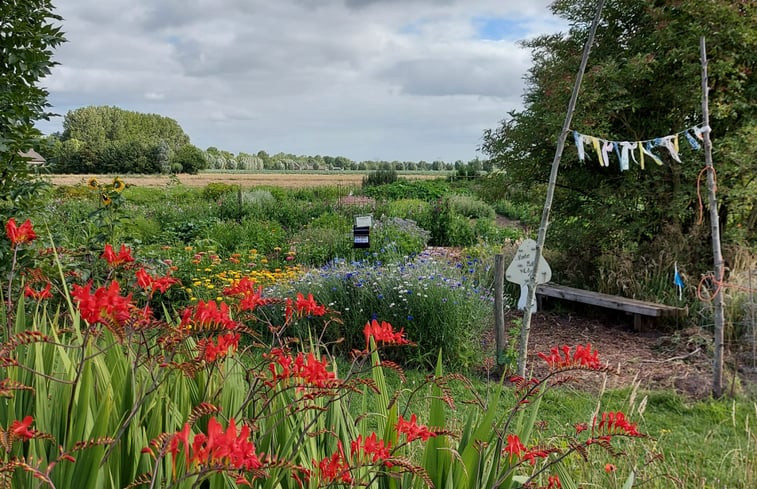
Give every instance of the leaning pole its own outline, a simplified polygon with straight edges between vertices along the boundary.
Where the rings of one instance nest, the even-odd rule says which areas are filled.
[[[564,122],[558,141],[552,165],[537,241],[534,262],[527,285],[528,289],[522,326],[518,362],[518,372],[520,376],[525,376],[529,334],[531,325],[532,311],[536,293],[536,278],[548,227],[550,212],[556,184],[558,169],[571,123],[579,91],[605,0],[598,0],[597,8],[585,46]]]

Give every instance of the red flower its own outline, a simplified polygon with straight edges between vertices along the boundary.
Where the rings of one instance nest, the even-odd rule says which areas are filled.
[[[317,387],[323,388],[331,386],[336,379],[336,373],[327,370],[327,361],[324,356],[319,362],[311,351],[305,356],[301,351],[294,358],[279,348],[273,348],[270,353],[263,356],[274,361],[269,363],[269,369],[271,372],[273,381],[292,378]]]
[[[234,418],[230,419],[229,424],[225,432],[219,422],[214,418],[209,418],[207,434],[199,433],[194,436],[191,447],[188,443],[188,436],[184,436],[184,430],[175,435],[181,435],[178,441],[184,442],[185,450],[191,450],[191,456],[188,456],[188,461],[207,467],[221,466],[237,470],[254,470],[263,466],[256,452],[254,444],[249,440],[250,428],[244,424],[238,434]]]
[[[352,483],[352,477],[349,470],[350,468],[345,459],[341,441],[339,441],[337,451],[331,457],[327,457],[318,462],[317,464],[321,477],[322,483],[331,483],[337,480],[347,484]],[[312,464],[316,465],[315,459]]]
[[[609,463],[605,465],[604,470],[608,473],[615,472],[617,468],[616,467],[616,466],[610,463]]]
[[[240,337],[240,333],[233,333],[229,332],[217,338],[217,343],[214,343],[212,339],[201,339],[198,343],[198,349],[201,353],[200,357],[209,363],[213,362],[218,358],[227,355],[230,347],[235,351],[237,348]]]
[[[179,280],[170,276],[158,277],[153,277],[141,267],[135,274],[138,286],[146,290],[150,289],[151,293],[155,291],[159,291],[165,293],[170,286],[179,282]]]
[[[502,452],[509,454],[509,458],[512,460],[513,457],[519,457],[521,453],[525,451],[526,447],[522,443],[517,435],[507,435],[507,443]]]
[[[617,411],[619,412],[603,412],[598,428],[599,432],[609,435],[616,434],[623,434],[636,437],[643,436],[637,431],[637,427],[636,423],[630,423],[625,417],[623,412]]]
[[[549,356],[539,351],[538,356],[547,362],[551,370],[558,370],[574,368],[584,368],[592,370],[599,370],[604,368],[600,361],[596,350],[592,351],[591,343],[587,343],[586,347],[582,345],[577,345],[571,357],[571,348],[564,344],[560,349],[556,347],[551,348]]]
[[[43,290],[36,290],[27,285],[24,290],[25,297],[32,298],[36,300],[41,300],[45,299],[52,298],[51,289],[51,283],[47,282]]]
[[[386,344],[394,344],[398,345],[411,343],[407,339],[403,338],[404,328],[397,332],[393,332],[393,327],[390,323],[383,321],[380,323],[375,319],[370,322],[367,322],[364,328],[364,334],[366,341],[366,350],[369,350],[370,338],[373,337],[376,342],[383,342]]]
[[[206,301],[200,301],[193,309],[192,307],[186,308],[182,315],[181,327],[200,329],[225,329],[229,330],[236,329],[237,323],[230,318],[228,305],[222,302],[218,306],[214,300]]]
[[[556,475],[552,475],[554,476],[549,476],[548,480],[548,484],[546,489],[561,489],[562,487],[561,483],[558,476]]]
[[[20,226],[18,226],[14,218],[10,218],[6,224],[6,235],[14,246],[28,242],[30,242],[37,238],[37,236],[34,231],[30,220],[28,219]]]
[[[119,253],[116,255],[111,245],[107,243],[101,256],[101,258],[105,259],[111,267],[116,267],[125,263],[131,262],[135,261],[131,255],[131,249],[127,247],[123,244],[121,245]]]
[[[271,303],[273,300],[269,298],[262,298],[263,290],[262,286],[255,287],[255,282],[245,277],[238,282],[235,286],[224,289],[224,295],[233,296],[238,295],[242,296],[239,306],[242,311],[248,310],[253,311],[259,306],[263,306]]]
[[[374,463],[385,460],[390,458],[390,453],[391,445],[388,443],[385,444],[384,440],[377,440],[377,436],[375,432],[371,432],[373,433],[364,439],[360,434],[357,439],[351,443],[351,455],[359,459],[364,456],[372,462]],[[389,467],[393,466],[390,462],[384,462]]]
[[[314,299],[312,294],[309,294],[306,300],[302,294],[298,292],[296,302],[296,309],[299,315],[305,314],[311,316],[323,316],[326,311],[325,307],[316,303]]]
[[[400,416],[396,428],[398,433],[403,433],[407,435],[407,441],[411,442],[419,438],[425,442],[431,437],[437,436],[437,434],[430,431],[426,425],[416,425],[416,415],[412,414],[409,421]]]
[[[17,420],[13,421],[8,431],[15,437],[20,438],[26,441],[34,437],[35,433],[33,430],[29,430],[29,428],[34,421],[33,416],[27,416],[21,421]]]
[[[110,321],[121,323],[129,319],[131,310],[133,307],[131,300],[131,294],[125,297],[119,295],[120,289],[117,281],[113,281],[108,287],[100,287],[92,294],[90,291],[92,284],[90,281],[86,286],[73,285],[72,295],[77,302],[81,316],[84,319],[91,325],[98,323],[106,324]]]

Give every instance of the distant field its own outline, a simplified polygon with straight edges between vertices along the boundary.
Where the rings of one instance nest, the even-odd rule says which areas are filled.
[[[360,186],[365,173],[354,172],[272,173],[241,173],[233,172],[223,173],[213,172],[194,175],[186,174],[178,174],[178,181],[184,185],[194,187],[203,187],[210,183],[222,183],[239,185],[243,187],[264,186],[273,186],[285,188],[295,188],[342,185],[349,186]],[[165,186],[170,183],[170,177],[163,175],[121,175],[122,179],[128,184],[146,187],[158,187]],[[103,182],[109,181],[114,175],[98,175],[63,174],[49,176],[54,185],[70,185],[85,184],[90,178],[94,177]],[[446,172],[434,172],[432,173],[412,173],[400,174],[401,178],[414,179],[427,179],[442,178],[446,176]]]

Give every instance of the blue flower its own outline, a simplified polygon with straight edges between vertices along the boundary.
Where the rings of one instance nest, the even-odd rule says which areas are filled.
[[[413,320],[413,316],[412,315],[408,315],[407,318],[408,321],[412,321]]]

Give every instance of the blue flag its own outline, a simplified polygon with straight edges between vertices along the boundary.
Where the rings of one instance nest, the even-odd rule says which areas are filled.
[[[675,262],[674,267],[674,277],[673,281],[675,286],[678,287],[679,296],[679,300],[682,300],[682,292],[684,285],[684,283],[682,278],[678,270],[677,266],[677,262]]]

